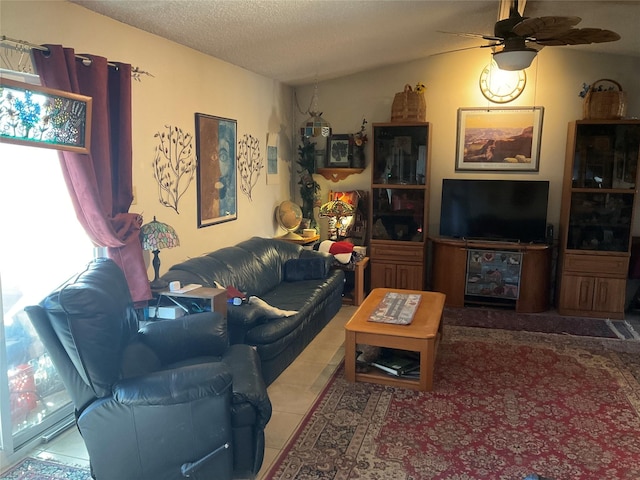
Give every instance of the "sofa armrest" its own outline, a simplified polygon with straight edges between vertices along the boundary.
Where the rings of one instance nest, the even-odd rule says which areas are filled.
[[[130,406],[146,406],[171,405],[189,402],[206,397],[222,395],[231,387],[232,375],[227,366],[220,362],[216,362],[155,372],[149,375],[122,380],[113,386],[113,395],[115,400],[122,404]]]
[[[267,389],[262,375],[260,359],[254,348],[244,344],[231,345],[227,352],[223,357],[221,361],[232,374],[233,403],[249,402],[255,408],[258,419],[256,425],[257,428],[264,428],[271,417],[272,411],[272,406],[267,393]]]
[[[151,322],[140,329],[139,334],[140,341],[152,349],[164,365],[192,358],[202,356],[221,356],[228,347],[227,328],[225,318],[218,312],[205,312],[184,316],[179,319]]]

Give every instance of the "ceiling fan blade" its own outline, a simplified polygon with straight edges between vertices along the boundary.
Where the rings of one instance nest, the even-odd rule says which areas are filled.
[[[602,43],[620,40],[620,35],[613,31],[596,28],[583,28],[581,29],[572,29],[558,34],[552,38],[536,38],[535,42],[541,45],[550,46],[577,45],[595,43]]]
[[[512,30],[515,34],[519,36],[541,38],[549,38],[554,37],[556,33],[565,31],[576,25],[581,21],[581,17],[576,17],[544,16],[546,17],[529,18],[522,21],[515,25]]]
[[[452,53],[460,51],[470,50],[478,48],[491,48],[496,47],[502,45],[502,43],[493,43],[495,44],[478,45],[474,46],[455,49],[445,51],[436,53],[430,55],[430,57],[437,56],[445,54]]]
[[[449,34],[453,35],[466,37],[473,38],[482,39],[490,41],[500,42],[503,40],[502,38],[493,36],[473,33],[454,32],[444,31],[436,31],[439,33]]]

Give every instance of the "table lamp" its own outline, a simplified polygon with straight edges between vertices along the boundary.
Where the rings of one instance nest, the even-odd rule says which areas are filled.
[[[167,224],[157,221],[155,215],[152,221],[142,226],[140,232],[140,237],[143,249],[151,251],[154,256],[152,262],[154,268],[155,278],[150,284],[152,290],[159,290],[167,287],[169,283],[159,278],[160,261],[159,256],[160,249],[171,248],[179,246],[179,239],[174,229]]]
[[[329,239],[334,240],[340,240],[340,230],[344,231],[351,221],[350,217],[354,215],[355,210],[354,206],[341,200],[332,200],[320,206],[319,215],[321,216],[325,216],[335,220],[335,225],[329,225]]]

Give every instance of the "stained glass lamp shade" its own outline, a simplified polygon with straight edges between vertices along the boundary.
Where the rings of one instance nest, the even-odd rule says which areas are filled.
[[[159,276],[160,263],[159,254],[160,249],[171,248],[179,246],[179,239],[174,229],[167,224],[157,221],[155,215],[153,221],[142,226],[140,232],[140,237],[143,249],[151,251],[154,255],[152,263],[154,270],[154,280],[149,284],[153,290],[167,288],[168,282],[160,279]]]
[[[331,220],[329,228],[329,237],[333,240],[340,240],[340,230],[344,231],[348,226],[353,218],[355,211],[355,207],[341,200],[331,200],[320,207],[319,215],[329,217]]]
[[[300,130],[303,138],[320,137],[329,137],[331,134],[331,125],[322,116],[322,112],[309,112],[311,117],[305,121]]]

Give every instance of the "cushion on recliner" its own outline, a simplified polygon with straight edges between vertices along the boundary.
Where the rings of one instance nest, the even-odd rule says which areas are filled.
[[[159,370],[161,367],[161,363],[158,357],[151,348],[138,341],[135,341],[126,346],[123,352],[121,366],[122,378],[128,378],[143,375]]]
[[[328,272],[323,258],[299,258],[287,260],[284,266],[284,280],[290,282],[326,278]]]

